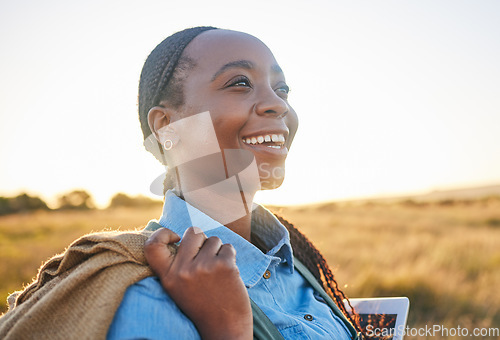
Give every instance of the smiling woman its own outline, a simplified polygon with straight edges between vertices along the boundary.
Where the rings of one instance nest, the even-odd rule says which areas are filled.
[[[278,188],[283,181],[285,161],[298,126],[298,116],[287,101],[289,89],[282,71],[268,47],[255,37],[244,33],[207,27],[196,27],[179,32],[167,38],[154,49],[144,64],[139,87],[139,116],[146,146],[168,169],[164,185],[165,199],[163,213],[159,220],[150,222],[142,234],[128,237],[139,241],[131,246],[121,233],[113,239],[113,244],[118,243],[121,255],[143,268],[142,249],[153,272],[148,270],[114,272],[119,266],[98,271],[106,277],[95,284],[99,305],[86,308],[88,324],[96,324],[97,313],[102,313],[102,302],[111,299],[101,292],[103,286],[112,287],[113,297],[105,316],[100,315],[99,333],[89,326],[83,330],[89,338],[105,336],[110,339],[140,338],[155,339],[201,338],[206,339],[281,339],[317,338],[352,339],[358,338],[356,320],[347,312],[343,302],[345,298],[321,254],[294,226],[252,201],[258,190]],[[19,296],[12,313],[39,300],[31,298],[58,280],[44,281],[43,268],[37,284]],[[76,300],[78,285],[73,284],[70,289],[74,294],[65,295],[63,301]],[[83,268],[96,259],[87,257],[77,268]],[[83,280],[79,285],[95,287],[89,281]],[[74,272],[51,274],[62,278]],[[104,262],[97,268],[110,268],[111,264]],[[101,239],[91,241],[98,245],[106,242]],[[65,258],[73,254],[70,247]],[[62,259],[61,264],[75,261]],[[103,246],[106,251],[115,247]]]
[[[194,37],[178,57],[183,65],[187,59],[190,66],[174,69],[172,76],[177,91],[175,100],[169,99],[169,81],[161,79],[165,89],[155,89],[155,100],[143,106],[140,98],[153,98],[147,91],[139,92],[141,125],[151,147],[170,169],[165,187],[166,197],[164,214],[159,222],[164,228],[162,237],[168,240],[168,229],[184,236],[177,255],[168,271],[161,269],[170,266],[170,259],[161,264],[150,256],[150,262],[161,278],[162,290],[157,279],[149,278],[129,288],[108,335],[118,338],[128,335],[141,336],[152,335],[142,330],[154,328],[161,334],[196,334],[196,328],[203,337],[219,338],[221,331],[228,336],[228,329],[237,329],[244,334],[244,328],[231,326],[232,319],[237,324],[252,324],[240,307],[248,304],[248,296],[267,316],[282,335],[294,339],[303,334],[313,337],[351,338],[355,333],[341,302],[345,296],[339,291],[331,273],[318,251],[294,228],[283,220],[279,220],[264,208],[251,204],[257,190],[278,188],[283,181],[285,160],[298,127],[298,116],[287,101],[289,89],[283,72],[268,47],[255,37],[244,33],[210,28],[195,28],[178,33],[162,42],[151,54],[144,66],[141,87],[150,89],[149,82],[157,80],[151,70],[162,70],[156,63],[165,63],[173,40],[179,37]],[[215,270],[208,270],[204,263],[208,256],[220,255],[229,246],[237,251],[228,262],[235,264],[240,276],[232,282],[223,283]],[[320,283],[325,285],[337,303],[332,310],[301,274],[293,270],[294,262],[303,261]],[[157,320],[167,320],[153,327],[143,325],[130,327],[131,321],[153,306],[163,310]],[[160,306],[144,298],[144,292],[158,291]],[[233,287],[248,288],[240,299]],[[221,296],[220,309],[215,306],[214,296]],[[188,232],[191,225],[197,225],[199,233]],[[200,275],[207,272],[213,277],[200,280]],[[139,309],[136,302],[143,300],[143,305]],[[315,324],[309,321],[310,315],[314,316]],[[234,299],[234,310],[229,306]],[[185,278],[186,269],[191,275]],[[175,58],[167,62],[175,64]]]

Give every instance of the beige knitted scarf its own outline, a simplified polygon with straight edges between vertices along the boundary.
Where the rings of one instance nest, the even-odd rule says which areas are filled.
[[[103,232],[86,235],[73,242],[63,254],[55,256],[41,267],[35,281],[23,290],[9,296],[9,311],[0,317],[0,339],[105,339],[110,324],[128,286],[153,274],[146,261],[143,250],[145,241],[151,235],[150,231],[130,232]]]

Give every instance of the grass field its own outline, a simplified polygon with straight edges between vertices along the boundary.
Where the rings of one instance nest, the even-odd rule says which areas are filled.
[[[350,297],[408,296],[410,300],[409,327],[418,327],[439,325],[472,329],[476,327],[500,328],[500,211],[500,197],[470,201],[458,201],[448,200],[432,203],[418,203],[411,201],[388,203],[336,203],[299,207],[272,208],[297,226],[323,251],[339,282]],[[0,216],[0,299],[4,301],[9,293],[20,288],[31,281],[41,263],[53,255],[60,252],[76,238],[88,232],[106,229],[131,229],[145,225],[149,219],[159,217],[162,208],[139,209],[120,209],[83,212],[42,211],[20,215]],[[5,312],[6,306],[1,304],[0,312]]]

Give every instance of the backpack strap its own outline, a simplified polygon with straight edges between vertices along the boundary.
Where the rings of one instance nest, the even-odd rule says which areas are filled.
[[[343,313],[340,310],[336,304],[331,298],[325,291],[323,287],[318,283],[316,279],[308,269],[298,260],[294,256],[294,266],[299,272],[320,295],[325,301],[332,310],[335,315],[341,320],[349,331],[352,339],[358,339],[359,335],[351,323],[347,319]]]
[[[254,301],[250,298],[251,305],[253,317],[253,338],[263,340],[284,340],[284,338],[276,327],[267,316]]]

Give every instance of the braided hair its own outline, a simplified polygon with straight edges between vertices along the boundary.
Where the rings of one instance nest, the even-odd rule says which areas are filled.
[[[185,78],[187,71],[195,65],[191,59],[182,56],[184,50],[193,39],[200,34],[208,30],[216,29],[216,27],[206,27],[199,27],[189,28],[174,34],[168,37],[155,47],[146,60],[142,70],[140,78],[138,99],[139,117],[143,134],[145,139],[149,137],[152,133],[148,124],[148,113],[151,108],[159,104],[163,100],[167,100],[173,108],[177,108],[183,104],[182,80]]]
[[[175,33],[161,42],[149,55],[143,67],[140,79],[138,101],[139,117],[143,134],[145,139],[151,138],[152,133],[148,124],[147,116],[150,109],[165,100],[174,108],[180,107],[184,103],[183,90],[183,81],[194,64],[192,60],[182,54],[187,45],[198,35],[208,30],[218,29],[214,27],[194,27]],[[308,238],[290,223],[284,219],[278,216],[281,223],[289,230],[290,240],[294,253],[298,260],[304,264],[335,302],[339,308],[359,332],[360,328],[356,315],[349,314],[343,301],[347,297],[340,289],[324,257]],[[175,181],[174,176],[169,170],[164,183],[164,191],[173,188]],[[153,150],[149,149],[162,163],[166,165],[161,146],[155,150],[161,152],[161,157]]]
[[[191,41],[200,34],[206,31],[216,29],[216,27],[207,26],[190,28],[180,31],[168,37],[156,46],[147,58],[144,64],[140,77],[138,99],[138,104],[139,118],[144,138],[144,145],[147,151],[151,152],[163,165],[167,166],[167,162],[165,156],[162,146],[158,143],[151,130],[148,123],[148,113],[151,108],[159,105],[163,101],[167,101],[169,106],[174,109],[178,108],[184,104],[183,85],[185,79],[189,72],[195,65],[194,61],[188,57],[183,55],[184,50]],[[173,187],[175,182],[175,176],[172,171],[168,171],[165,178],[164,187]]]

